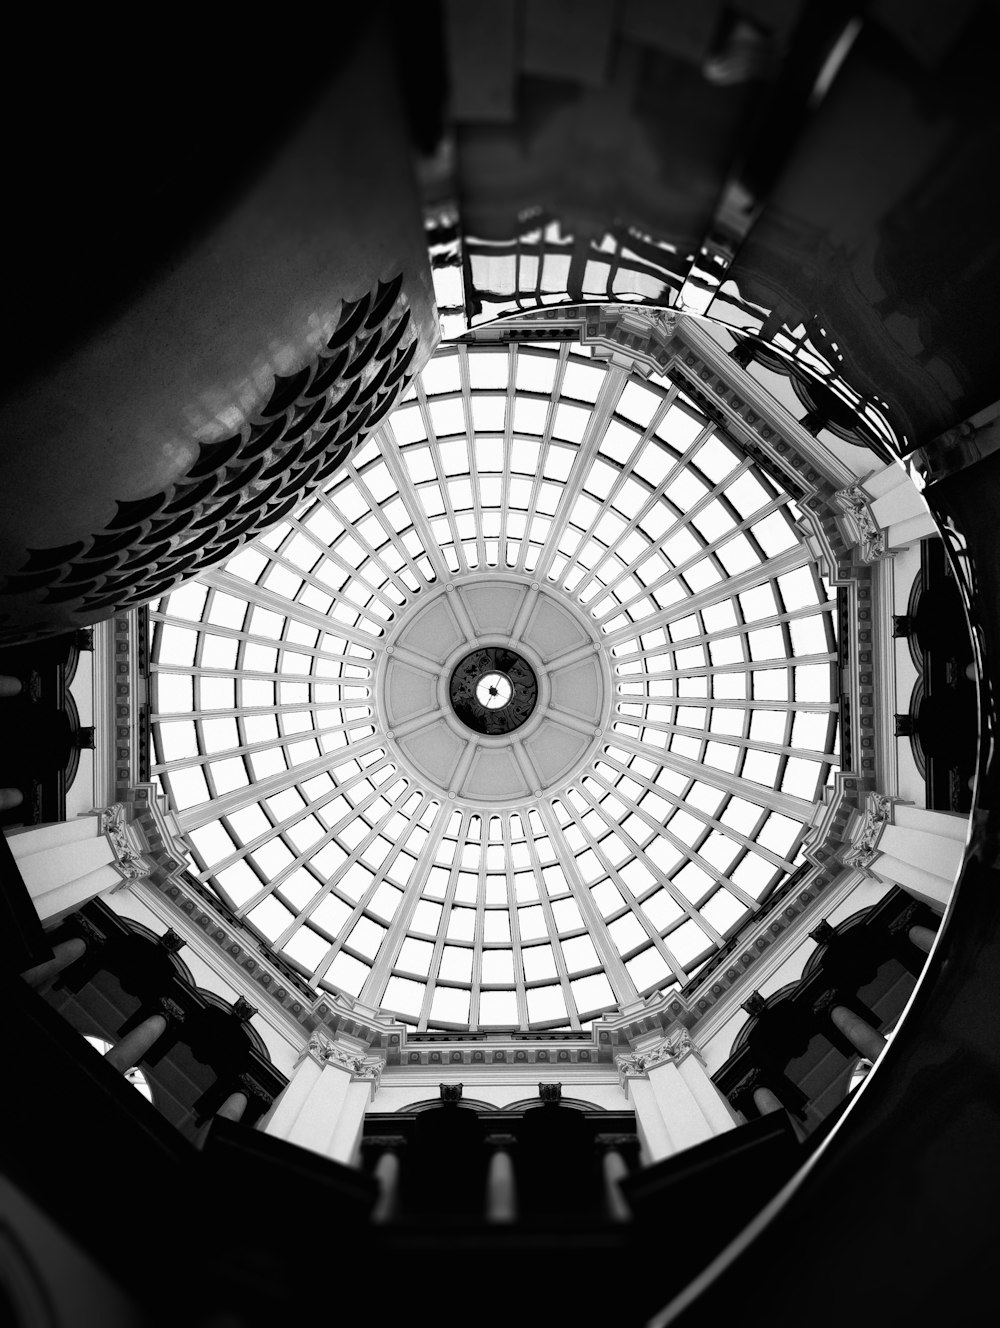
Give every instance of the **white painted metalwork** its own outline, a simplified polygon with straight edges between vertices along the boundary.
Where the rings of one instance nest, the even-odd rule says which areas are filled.
[[[797,862],[806,823],[837,759],[833,604],[796,526],[793,503],[667,379],[643,380],[593,359],[580,345],[444,346],[384,427],[319,496],[219,569],[175,591],[152,612],[154,766],[208,885],[315,985],[391,1010],[418,1028],[581,1027],[601,1011],[686,981],[754,912]],[[503,736],[482,736],[463,726],[449,706],[447,684],[453,661],[480,645],[512,646],[538,674],[538,704],[522,726]]]

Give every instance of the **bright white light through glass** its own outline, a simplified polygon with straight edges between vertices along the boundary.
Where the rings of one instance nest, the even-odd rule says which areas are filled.
[[[579,1029],[606,1009],[683,984],[749,920],[797,864],[816,799],[836,765],[837,660],[832,600],[797,529],[791,498],[665,377],[632,378],[575,343],[443,346],[389,420],[328,485],[279,526],[154,606],[152,625],[154,775],[167,793],[202,880],[316,988],[395,1014],[417,1029],[532,1027]],[[483,803],[454,799],[416,774],[377,693],[388,638],[448,584],[489,593],[503,579],[562,602],[589,628],[606,671],[608,703],[597,731],[576,719],[590,746],[564,779],[546,776],[547,750],[530,751],[531,728],[485,739],[494,752],[509,744],[511,771],[529,791],[520,801]],[[414,703],[447,747],[449,718],[435,691],[443,667],[429,670]],[[499,670],[476,680],[476,698],[489,710],[511,704],[511,681]],[[573,688],[551,700],[572,717]]]
[[[476,684],[476,696],[479,702],[487,709],[499,709],[508,704],[511,698],[513,690],[509,679],[500,672],[490,672],[483,676]]]

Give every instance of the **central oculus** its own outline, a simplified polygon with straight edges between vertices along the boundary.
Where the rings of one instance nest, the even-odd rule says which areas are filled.
[[[538,683],[533,669],[522,656],[510,648],[489,646],[479,648],[464,656],[454,668],[449,685],[449,699],[458,718],[474,732],[489,736],[505,735],[521,727],[533,713],[538,697]]]

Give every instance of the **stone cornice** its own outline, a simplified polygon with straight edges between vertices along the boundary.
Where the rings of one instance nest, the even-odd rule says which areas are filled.
[[[116,792],[117,737],[116,733],[117,705],[115,666],[114,618],[95,624],[93,631],[93,713],[95,741],[93,792],[95,803],[101,807],[115,802]]]
[[[872,566],[872,645],[869,665],[861,662],[855,673],[858,680],[860,713],[863,719],[866,714],[865,701],[870,706],[873,737],[873,749],[878,788],[892,794],[898,793],[898,745],[893,718],[897,710],[895,643],[893,635],[893,616],[895,609],[894,573],[892,559],[884,559]]]
[[[484,1035],[456,1034],[422,1035],[420,1044],[408,1040],[404,1031],[399,1052],[399,1065],[403,1068],[484,1067],[522,1069],[529,1066],[590,1067],[612,1063],[612,1046],[609,1040],[600,1038],[595,1027],[594,1033],[573,1036],[572,1040],[561,1040],[558,1034],[547,1035],[543,1032],[528,1035],[514,1034],[492,1034]]]
[[[855,475],[781,406],[767,389],[738,365],[701,324],[696,318],[681,318],[679,329],[681,340],[717,375],[721,372],[728,383],[738,382],[743,413],[749,406],[767,428],[782,435],[802,456],[807,464],[804,469],[811,468],[823,476],[835,490],[845,488],[857,480]]]
[[[148,777],[149,760],[148,707],[147,693],[148,677],[148,610],[144,607],[117,613],[95,638],[95,646],[100,646],[100,660],[97,669],[109,698],[113,752],[107,756],[114,769],[108,773],[113,786],[108,791],[115,800],[127,799],[129,789]]]

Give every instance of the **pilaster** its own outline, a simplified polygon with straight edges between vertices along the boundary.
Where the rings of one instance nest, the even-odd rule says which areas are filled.
[[[98,895],[121,882],[121,876],[115,866],[115,852],[102,830],[98,813],[68,821],[29,827],[8,836],[10,847],[41,921],[51,926]]]
[[[686,1029],[680,1028],[663,1037],[658,1037],[633,1052],[616,1057],[620,1080],[636,1113],[636,1124],[646,1161],[651,1163],[703,1142],[734,1127],[737,1120],[732,1108],[710,1079]]]
[[[365,1111],[377,1091],[384,1063],[382,1057],[366,1057],[360,1045],[346,1040],[335,1043],[318,1032],[312,1035],[297,1064],[290,1082],[262,1124],[265,1132],[345,1164],[352,1163],[358,1148]]]

